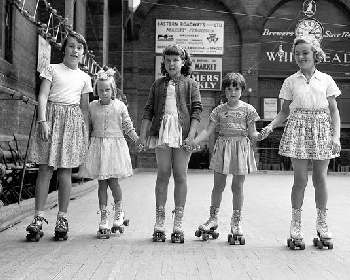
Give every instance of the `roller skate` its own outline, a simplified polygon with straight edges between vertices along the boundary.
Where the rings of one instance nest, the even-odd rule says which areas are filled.
[[[129,219],[124,219],[124,211],[123,211],[121,206],[121,202],[117,202],[114,206],[113,204],[113,209],[115,212],[115,214],[112,228],[111,229],[112,233],[116,233],[118,231],[121,233],[123,233],[125,229],[124,226],[128,226],[129,224]]]
[[[174,215],[175,213],[174,221],[173,232],[171,235],[171,242],[174,243],[178,242],[179,243],[184,243],[184,233],[182,227],[182,221],[184,212],[184,208],[182,207],[175,207],[175,208],[172,212]]]
[[[218,226],[218,217],[219,208],[214,208],[216,207],[212,206],[210,208],[210,216],[208,220],[203,224],[198,227],[198,230],[196,230],[195,235],[197,237],[202,237],[202,240],[207,241],[210,237],[210,236],[214,239],[218,239],[219,234],[216,230]]]
[[[154,228],[153,239],[152,237],[153,242],[157,242],[160,241],[165,242],[166,237],[165,234],[165,229],[164,225],[165,221],[165,210],[164,206],[160,206],[156,207],[156,222],[154,226]]]
[[[301,208],[297,209],[293,208],[292,211],[292,219],[290,227],[290,238],[287,239],[287,245],[290,249],[294,250],[298,248],[301,250],[305,250],[305,244],[303,240],[303,234],[301,226]]]
[[[26,240],[29,241],[34,241],[38,242],[43,236],[44,234],[42,230],[42,223],[45,222],[48,224],[48,222],[44,217],[40,216],[35,216],[32,222],[27,226],[26,230],[28,233],[26,236]]]
[[[57,219],[55,229],[54,240],[57,241],[62,240],[66,240],[68,239],[68,235],[67,234],[69,230],[67,218],[63,216],[57,216]]]
[[[231,220],[231,233],[228,234],[228,243],[231,245],[245,245],[245,238],[243,235],[243,233],[241,225],[241,210],[233,210],[233,214]]]
[[[329,249],[333,249],[333,245],[332,234],[329,230],[328,227],[326,220],[327,216],[327,209],[321,209],[317,208],[317,214],[316,227],[317,235],[318,236],[313,239],[313,245],[318,248],[323,250],[323,247],[327,247]]]
[[[108,215],[108,211],[105,209],[100,211],[101,215],[101,220],[99,224],[99,228],[97,232],[97,238],[99,239],[103,239],[103,238],[107,239],[111,238],[110,237],[111,230],[109,229],[108,220],[107,221]]]

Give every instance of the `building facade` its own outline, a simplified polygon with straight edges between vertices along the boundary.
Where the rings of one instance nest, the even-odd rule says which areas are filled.
[[[258,124],[258,129],[267,124],[280,108],[279,91],[284,79],[298,69],[290,52],[296,25],[304,17],[302,0],[199,0],[195,1],[177,0],[142,0],[136,10],[131,6],[133,1],[99,0],[52,0],[51,5],[59,14],[65,17],[74,30],[84,34],[97,62],[101,65],[106,64],[117,67],[122,74],[123,78],[119,85],[127,96],[130,114],[138,131],[140,127],[143,108],[146,102],[150,87],[159,74],[159,64],[161,60],[161,47],[168,43],[176,42],[183,43],[190,51],[194,60],[194,78],[200,83],[203,106],[203,112],[200,130],[207,125],[209,112],[222,100],[220,85],[222,77],[229,72],[241,72],[246,78],[248,86],[242,98],[256,108],[262,120]],[[11,95],[14,91],[36,100],[39,89],[39,83],[37,67],[38,49],[38,26],[32,23],[21,11],[21,6],[16,8],[11,3],[25,3],[24,7],[32,16],[39,2],[37,19],[44,23],[48,22],[50,13],[44,8],[45,0],[32,1],[0,0],[0,110],[0,135],[12,135],[16,133],[28,135],[34,108],[32,104],[13,99]],[[317,68],[332,75],[342,92],[341,96],[337,99],[341,117],[342,130],[341,141],[343,150],[340,158],[331,162],[331,170],[347,170],[350,165],[350,113],[347,109],[350,105],[350,0],[317,0],[313,17],[322,23],[324,30],[322,45],[327,55],[326,60]],[[275,130],[271,137],[258,144],[256,152],[260,169],[290,169],[289,161],[278,156],[278,144],[283,128]],[[138,154],[131,148],[134,167],[155,167],[155,157],[152,151]],[[202,144],[207,145],[211,152],[215,141],[215,135]],[[59,62],[58,52],[53,51],[50,62]]]

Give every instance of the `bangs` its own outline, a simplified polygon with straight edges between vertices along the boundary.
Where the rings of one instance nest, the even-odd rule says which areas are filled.
[[[170,45],[172,46],[168,46],[164,49],[163,53],[163,57],[165,55],[174,55],[183,57],[182,56],[184,55],[182,50],[178,47],[174,45]]]

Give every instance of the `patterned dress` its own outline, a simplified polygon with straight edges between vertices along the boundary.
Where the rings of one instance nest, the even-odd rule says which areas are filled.
[[[279,97],[283,99],[292,101],[290,105],[290,113],[280,142],[279,151],[280,155],[292,158],[300,159],[323,160],[338,157],[340,153],[334,153],[331,141],[332,131],[327,97],[334,96],[336,97],[340,95],[340,91],[334,81],[329,75],[316,70],[308,83],[306,77],[299,71],[286,79],[282,86]]]
[[[225,174],[244,175],[257,170],[254,155],[248,135],[248,125],[260,119],[254,107],[242,101],[240,101],[238,106],[233,108],[227,105],[227,103],[217,106],[210,115],[209,119],[219,126],[219,135],[214,147],[213,154],[210,164],[210,168],[219,173]]]

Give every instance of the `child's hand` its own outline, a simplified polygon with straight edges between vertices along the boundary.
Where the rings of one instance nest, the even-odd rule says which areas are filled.
[[[39,128],[39,133],[41,140],[46,141],[44,142],[48,141],[49,132],[49,128],[47,122],[45,121],[40,121],[42,122],[38,122]]]
[[[257,141],[261,141],[265,139],[269,136],[269,134],[273,132],[273,130],[272,125],[267,125],[267,126],[263,128],[257,137]]]
[[[145,147],[145,146],[142,142],[141,138],[139,138],[135,143],[136,148],[137,152],[141,152],[146,150]]]
[[[199,150],[200,149],[200,145],[199,145],[195,143],[193,138],[186,138],[184,141],[184,143],[182,147],[188,152],[192,152],[196,150]]]
[[[332,137],[331,142],[332,150],[332,154],[339,154],[341,150],[341,146],[340,139],[336,137]]]

